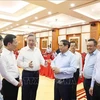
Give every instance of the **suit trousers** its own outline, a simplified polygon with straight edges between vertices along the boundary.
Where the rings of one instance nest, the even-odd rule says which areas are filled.
[[[100,84],[96,82],[95,81],[93,92],[93,100],[100,100]]]
[[[72,89],[72,100],[77,100],[77,91],[76,93],[77,89],[77,85],[79,77],[79,69],[76,69],[78,70],[74,73],[74,77],[73,78],[75,82],[75,84],[73,84]]]
[[[91,83],[91,79],[87,79],[85,78],[83,83],[86,94],[87,100],[93,100],[93,98],[89,93],[89,91]]]
[[[2,84],[2,88],[1,92],[3,96],[4,100],[17,100],[18,92],[18,86],[15,86],[4,79],[3,78]],[[15,79],[19,81],[19,78],[17,78]]]
[[[22,75],[22,83],[23,81],[22,90],[22,100],[36,100],[36,95],[39,81],[39,71],[29,71],[23,70]]]
[[[71,100],[71,96],[72,90],[73,79],[69,78],[71,79],[55,79],[54,92],[54,100]]]

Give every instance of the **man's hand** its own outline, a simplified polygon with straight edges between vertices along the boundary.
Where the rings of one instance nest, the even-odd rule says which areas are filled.
[[[60,72],[59,68],[55,67],[52,68],[52,69],[56,75],[57,74],[60,73]]]
[[[89,91],[89,93],[92,97],[93,93],[93,88],[90,88]]]
[[[33,65],[32,60],[29,64],[29,67],[32,68],[33,68]]]
[[[19,87],[22,86],[22,81],[20,80],[17,86]]]
[[[82,79],[82,74],[81,75],[80,73],[79,78]]]

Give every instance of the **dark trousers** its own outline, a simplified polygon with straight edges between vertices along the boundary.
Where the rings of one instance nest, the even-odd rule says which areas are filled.
[[[77,89],[77,85],[79,77],[79,69],[76,69],[78,70],[74,73],[74,77],[73,78],[75,82],[76,83],[72,85],[72,100],[77,100],[77,91],[76,93]]]
[[[91,98],[93,98],[89,93],[89,91],[91,83],[91,79],[84,79],[84,83],[83,81],[85,92],[86,92],[87,100],[94,100]]]
[[[54,100],[71,100],[71,96],[72,88],[73,79],[55,79],[54,92]]]
[[[18,92],[18,86],[15,86],[10,83],[4,79],[3,78],[2,84],[2,88],[1,92],[3,96],[4,100],[17,100]],[[16,80],[19,80],[17,77]]]
[[[22,89],[22,100],[36,100],[36,94],[38,86],[39,80],[39,71],[29,71],[23,70],[22,75],[22,80],[23,84]]]
[[[100,100],[100,84],[99,84],[96,82],[95,81],[93,92],[93,100]]]

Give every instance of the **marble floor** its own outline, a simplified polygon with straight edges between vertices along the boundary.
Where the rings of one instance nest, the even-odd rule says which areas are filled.
[[[53,96],[54,92],[53,94],[54,88],[54,79],[50,79],[44,76],[40,76],[39,87],[38,86],[37,96],[36,100],[53,100],[54,94]],[[21,87],[19,90],[18,96],[18,100],[21,100]],[[81,83],[80,83],[77,88],[77,90],[79,90],[83,88],[83,84]],[[80,100],[87,100],[84,98],[82,99],[77,99]]]

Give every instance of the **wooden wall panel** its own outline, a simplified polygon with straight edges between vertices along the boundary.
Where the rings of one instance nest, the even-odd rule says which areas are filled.
[[[58,48],[58,42],[59,30],[58,29],[54,29],[54,31],[52,33],[52,51],[59,49]]]
[[[23,35],[18,35],[17,37],[16,35],[18,43],[17,50],[20,50],[24,45],[24,40]]]
[[[98,39],[100,35],[100,22],[94,22],[95,24],[93,27],[91,24],[90,31],[90,38],[94,38],[94,39],[98,40]]]

